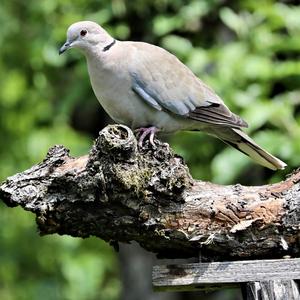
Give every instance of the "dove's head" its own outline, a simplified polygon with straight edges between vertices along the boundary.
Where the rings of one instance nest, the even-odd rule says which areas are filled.
[[[65,43],[59,50],[59,54],[61,54],[67,50],[71,48],[79,48],[84,52],[88,52],[95,48],[95,47],[105,49],[115,42],[115,40],[100,26],[97,23],[89,21],[82,21],[73,24],[68,28],[67,33],[67,39]]]

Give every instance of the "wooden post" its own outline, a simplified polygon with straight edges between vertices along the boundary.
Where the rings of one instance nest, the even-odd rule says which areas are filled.
[[[268,281],[254,282],[250,282],[242,285],[242,292],[244,300],[299,300],[300,298],[299,287],[295,280],[269,280]]]
[[[300,279],[300,258],[294,259],[251,260],[243,261],[221,262],[184,264],[178,265],[160,265],[154,266],[152,276],[153,282],[153,286],[156,291],[182,291],[211,290],[220,289],[228,287],[242,287],[243,296],[245,300],[300,300],[299,288],[294,280]]]

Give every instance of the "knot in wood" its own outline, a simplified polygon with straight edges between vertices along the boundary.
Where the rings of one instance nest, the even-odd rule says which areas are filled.
[[[99,136],[96,141],[94,146],[96,151],[98,151],[100,155],[109,156],[113,160],[128,161],[132,161],[136,158],[137,152],[137,142],[133,133],[129,128],[123,125],[109,125],[99,132]]]

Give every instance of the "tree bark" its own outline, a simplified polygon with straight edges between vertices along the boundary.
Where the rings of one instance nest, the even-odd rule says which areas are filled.
[[[166,258],[201,256],[202,261],[244,258],[280,257],[284,255],[299,255],[300,185],[300,172],[296,171],[284,181],[276,184],[249,187],[240,185],[222,186],[208,182],[193,180],[182,158],[172,152],[169,145],[156,140],[156,148],[149,147],[148,141],[143,149],[139,148],[131,130],[121,125],[111,125],[102,130],[88,155],[77,158],[70,157],[68,150],[62,146],[55,146],[50,149],[44,161],[23,172],[8,178],[0,187],[0,197],[9,207],[20,206],[36,214],[36,221],[41,234],[66,234],[83,238],[93,235],[108,241],[117,249],[119,242],[137,241],[142,247]]]

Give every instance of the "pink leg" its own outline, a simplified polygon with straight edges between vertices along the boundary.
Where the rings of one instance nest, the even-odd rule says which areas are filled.
[[[136,130],[135,131],[142,135],[139,138],[138,145],[141,147],[143,147],[143,143],[146,137],[149,135],[149,141],[152,146],[155,147],[154,138],[156,132],[160,130],[153,126],[151,127],[145,128],[143,127]]]

